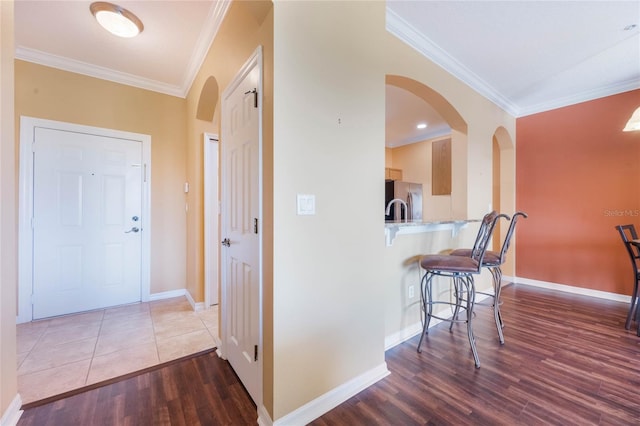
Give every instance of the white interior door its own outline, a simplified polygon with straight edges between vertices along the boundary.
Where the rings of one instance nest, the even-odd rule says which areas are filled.
[[[34,141],[33,200],[33,318],[35,319],[141,301],[142,163],[142,142],[47,128],[36,128]]]
[[[223,97],[222,110],[223,183],[222,221],[223,253],[225,297],[223,304],[224,353],[247,390],[257,404],[261,402],[260,336],[261,293],[260,246],[260,181],[259,174],[260,140],[260,106],[259,95],[261,75],[258,54],[244,66]]]

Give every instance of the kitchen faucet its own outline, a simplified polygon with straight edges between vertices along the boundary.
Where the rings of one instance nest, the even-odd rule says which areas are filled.
[[[401,203],[402,206],[404,206],[405,214],[404,218],[404,222],[407,223],[407,219],[409,214],[408,209],[407,203],[401,199],[397,198],[393,198],[388,204],[386,208],[385,214],[388,216],[390,214],[390,210],[392,205],[397,202]],[[401,212],[402,214],[402,209],[400,209],[400,214]],[[400,215],[401,218],[401,214]]]

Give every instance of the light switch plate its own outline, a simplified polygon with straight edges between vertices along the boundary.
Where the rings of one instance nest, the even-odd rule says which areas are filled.
[[[315,195],[309,194],[297,194],[297,215],[315,215]]]

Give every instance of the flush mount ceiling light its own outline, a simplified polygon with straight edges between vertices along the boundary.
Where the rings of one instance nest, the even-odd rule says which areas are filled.
[[[426,123],[421,123],[417,124],[416,128],[419,129],[424,129],[428,126],[427,125]]]
[[[640,129],[640,107],[633,112],[633,113],[631,117],[626,124],[626,125],[623,130],[624,131],[626,132],[631,131],[639,131]]]
[[[91,12],[100,25],[108,31],[117,36],[128,38],[134,37],[144,30],[144,26],[138,17],[129,11],[117,5],[106,2],[95,2],[90,5]]]

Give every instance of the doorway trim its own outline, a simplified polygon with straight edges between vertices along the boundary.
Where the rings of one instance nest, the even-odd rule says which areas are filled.
[[[151,136],[149,135],[43,119],[25,116],[20,116],[19,178],[19,201],[18,224],[19,233],[18,244],[18,311],[16,322],[21,323],[33,321],[32,297],[33,283],[33,231],[32,227],[33,209],[33,174],[34,170],[33,157],[33,145],[36,127],[43,128],[138,141],[142,143],[143,183],[142,192],[142,206],[143,228],[147,231],[141,233],[141,301],[145,302],[150,300],[150,252],[151,230],[151,206],[150,199],[151,177]]]
[[[204,178],[204,280],[205,309],[219,302],[219,279],[220,275],[219,240],[220,207],[219,188],[219,139],[217,134],[204,133],[203,145]]]

